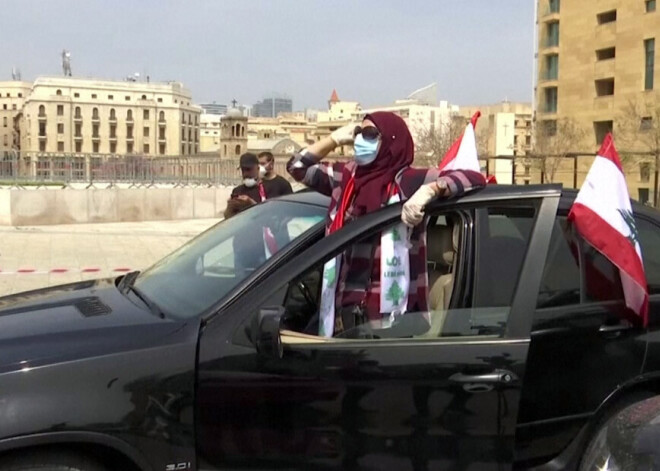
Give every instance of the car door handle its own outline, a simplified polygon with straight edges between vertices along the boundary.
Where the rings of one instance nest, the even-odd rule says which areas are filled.
[[[616,336],[620,335],[621,332],[632,328],[632,324],[626,320],[622,320],[622,321],[616,324],[605,324],[600,326],[599,332],[603,334],[608,334]]]
[[[517,375],[510,371],[502,369],[497,369],[489,373],[473,375],[460,373],[457,373],[450,376],[449,380],[456,383],[465,384],[481,383],[482,384],[509,384],[518,380]]]

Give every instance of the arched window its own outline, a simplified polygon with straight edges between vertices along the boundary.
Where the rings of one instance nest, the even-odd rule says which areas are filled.
[[[82,117],[81,113],[81,109],[78,105],[75,109],[75,118],[80,118]]]
[[[244,137],[245,135],[245,126],[242,126],[241,129],[241,137]]]
[[[110,111],[110,118],[111,120],[115,120],[116,118],[116,113],[114,108],[111,108]]]
[[[235,149],[235,153],[237,156],[240,155],[241,151],[241,147],[240,145],[236,145]]]
[[[191,125],[192,125],[192,115],[189,115],[188,118],[188,124]]]
[[[126,116],[127,121],[132,121],[133,119],[133,114],[131,109],[127,110],[127,118]]]
[[[44,117],[45,115],[45,107],[44,105],[40,105],[39,108],[39,115],[40,117]]]
[[[59,88],[56,92],[57,97],[58,96],[61,96],[62,94],[62,92]]]
[[[93,114],[92,118],[94,119],[98,119],[99,117],[99,115],[98,108],[94,107],[96,108],[93,108]]]
[[[236,137],[240,137],[240,125],[238,124],[236,124],[235,129],[235,135]]]
[[[148,99],[147,98],[147,96],[146,95],[142,95],[141,99],[144,100]]]
[[[232,137],[235,137],[236,128],[233,126],[232,125],[231,131]]]
[[[224,145],[224,156],[227,156],[227,145]]]
[[[164,111],[160,111],[159,114],[159,121],[165,121],[165,116]]]

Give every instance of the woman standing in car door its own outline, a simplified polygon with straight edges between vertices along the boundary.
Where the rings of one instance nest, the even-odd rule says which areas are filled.
[[[386,325],[390,315],[414,311],[428,311],[428,292],[426,242],[426,224],[420,224],[424,219],[424,207],[435,198],[457,197],[468,191],[485,185],[485,178],[479,172],[458,170],[442,172],[436,169],[416,169],[411,167],[414,156],[414,144],[407,126],[401,117],[389,112],[376,112],[366,116],[360,126],[347,125],[297,154],[288,162],[287,169],[294,179],[331,198],[326,227],[327,235],[353,220],[397,201],[406,201],[402,213],[402,224],[384,232],[379,240],[354,244],[342,254],[325,264],[319,324],[319,335],[328,337],[339,334],[364,322],[370,322],[377,326]],[[322,159],[338,146],[354,143],[354,160],[347,163],[321,163]]]

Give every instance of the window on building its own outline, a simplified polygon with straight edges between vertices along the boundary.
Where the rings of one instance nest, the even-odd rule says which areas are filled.
[[[12,110],[17,110],[17,105],[15,104],[12,105]]]
[[[144,143],[146,144],[143,144],[143,153],[145,154],[149,154],[150,150],[150,147],[148,143]]]
[[[547,24],[546,47],[557,47],[559,44],[559,22],[552,22]]]
[[[649,116],[647,117],[642,117],[640,121],[640,131],[647,131],[652,129],[653,123],[653,118]]]
[[[236,145],[235,150],[235,155],[238,156],[241,154],[241,147],[240,145]]]
[[[130,101],[130,96],[125,96],[125,101]]]
[[[8,135],[4,135],[3,138],[3,144],[4,146],[8,146]]]
[[[185,144],[182,144],[181,147],[181,154],[184,155],[185,155]]]
[[[189,128],[188,131],[188,141],[191,142],[192,142],[193,138],[192,140],[192,129]]]
[[[133,125],[127,125],[127,138],[133,138]]]
[[[615,58],[616,54],[616,48],[614,47],[607,47],[609,48],[600,49],[596,51],[597,60],[599,61],[612,59]]]
[[[638,201],[643,204],[647,204],[649,201],[649,188],[638,188]]]
[[[77,91],[75,94],[74,92],[74,97],[77,98],[81,97],[80,96],[80,95]]]
[[[641,163],[639,164],[640,172],[640,181],[644,183],[646,183],[650,181],[650,163]]]
[[[149,118],[149,110],[145,109],[144,111],[143,109],[143,118],[144,120],[148,120]]]
[[[7,125],[7,117],[3,117],[3,127],[5,127],[6,129]]]
[[[62,94],[62,93],[61,89],[57,89],[56,94],[57,96],[61,96]]]
[[[549,7],[548,9],[549,13],[559,13],[560,9],[560,0],[549,0]]]
[[[159,114],[159,120],[160,122],[164,122],[165,120],[165,115],[164,111],[160,111]]]
[[[142,100],[146,100],[147,98],[147,96],[146,95],[142,95],[141,98]]]
[[[74,136],[77,137],[82,137],[82,126],[80,123],[76,123],[78,124],[75,124],[75,132]]]
[[[82,118],[81,112],[81,108],[80,107],[76,107],[75,109],[74,118]]]
[[[98,153],[100,148],[100,146],[99,142],[93,142],[93,151],[94,153]]]
[[[116,112],[114,108],[110,109],[110,115],[109,113],[110,120],[116,120]]]
[[[127,152],[128,154],[132,154],[134,151],[134,144],[131,142],[127,142],[126,146]]]
[[[44,152],[46,151],[46,140],[41,140],[39,143],[39,151]]]
[[[224,151],[223,155],[226,156],[227,156],[227,145],[224,145]]]
[[[46,123],[44,122],[40,122],[39,125],[39,134],[37,134],[41,137],[45,137],[46,135]]]
[[[64,142],[62,141],[58,141],[57,146],[57,151],[60,152],[64,152]]]
[[[108,95],[108,100],[113,100],[114,98],[114,96],[112,95]]]
[[[64,114],[64,106],[62,105],[57,105],[57,115],[59,116],[63,116]]]
[[[80,153],[82,152],[82,141],[76,141],[75,144],[75,152]]]
[[[7,104],[3,104],[3,109],[6,110],[7,110]]]
[[[654,62],[655,46],[655,42],[654,38],[644,40],[645,58],[645,81],[644,90],[652,90],[654,87]]]
[[[165,135],[165,127],[160,127],[159,130],[159,139],[164,140],[166,138]]]
[[[145,137],[149,137],[150,133],[150,128],[148,127],[143,127],[143,136]]]
[[[133,119],[133,114],[132,110],[127,110],[127,121],[132,121]]]
[[[21,98],[23,97],[23,94],[22,93],[18,93],[18,97]]]
[[[597,121],[593,123],[595,135],[596,143],[598,145],[602,144],[605,137],[608,133],[612,132],[613,128],[613,120],[607,121]]]
[[[99,136],[100,138],[99,131],[99,126],[98,124],[94,124],[92,127],[92,137],[98,138]]]
[[[531,167],[530,165],[525,165],[524,168],[524,174],[525,176],[529,176],[530,175],[530,171]]]
[[[191,125],[192,125],[192,115],[188,115],[188,124]]]
[[[160,143],[159,146],[159,154],[161,155],[165,155],[166,151],[166,144],[164,143]]]
[[[547,113],[556,113],[557,111],[558,91],[557,87],[548,87],[544,89],[545,98],[545,102],[544,111]]]
[[[92,119],[98,120],[99,118],[99,111],[97,107],[93,108]]]
[[[614,78],[609,78],[605,79],[596,80],[595,82],[596,96],[601,97],[614,95],[614,91],[615,87]]]
[[[617,19],[617,10],[609,10],[611,11],[604,12],[597,15],[597,21],[599,25],[615,22]]]
[[[645,4],[646,10],[647,13],[654,12],[656,9],[656,0],[646,0]]]
[[[198,144],[195,144],[194,147],[194,153],[197,154],[198,152]]]
[[[531,136],[527,135],[525,138],[525,144],[528,146],[532,145],[531,144]]]
[[[60,134],[64,134],[64,124],[62,123],[58,123],[57,126],[57,133]]]
[[[110,153],[116,153],[117,146],[116,142],[111,142],[109,147]]]
[[[163,99],[159,97],[157,100],[159,103],[162,103]]]
[[[91,97],[92,99],[96,99],[97,98],[97,94],[92,94]]]
[[[116,138],[116,125],[112,124],[114,125],[110,125],[110,138]]]
[[[556,54],[546,55],[545,66],[546,67],[545,74],[545,80],[558,80],[558,68],[559,56]]]

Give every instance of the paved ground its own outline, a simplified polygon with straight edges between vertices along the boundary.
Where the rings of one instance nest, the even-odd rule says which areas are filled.
[[[115,276],[128,269],[144,269],[172,251],[194,236],[216,223],[217,219],[157,222],[67,225],[27,227],[0,227],[0,296],[42,287],[88,279]]]

